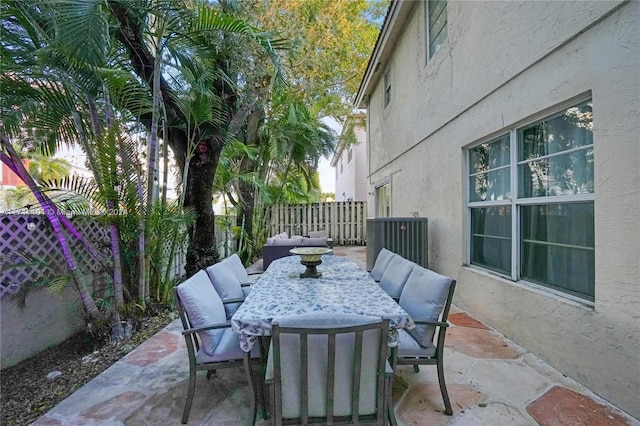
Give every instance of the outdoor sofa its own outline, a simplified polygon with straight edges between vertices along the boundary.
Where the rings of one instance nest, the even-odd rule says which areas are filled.
[[[285,232],[276,235],[267,239],[266,243],[263,247],[263,270],[266,270],[272,261],[283,257],[291,255],[289,251],[293,248],[302,247],[326,247],[333,248],[332,240],[326,236],[326,231],[319,231],[315,232],[309,232],[309,236],[290,236]]]

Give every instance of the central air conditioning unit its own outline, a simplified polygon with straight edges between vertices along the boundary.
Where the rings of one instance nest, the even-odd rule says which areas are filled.
[[[417,217],[381,217],[379,218],[367,218],[367,226],[366,231],[367,239],[366,244],[367,250],[366,263],[368,272],[372,270],[378,254],[383,247],[417,264],[426,268],[428,267],[428,239],[427,234],[428,226],[428,219]]]

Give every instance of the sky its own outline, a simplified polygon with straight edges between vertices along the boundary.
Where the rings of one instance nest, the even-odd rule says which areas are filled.
[[[318,170],[320,179],[320,183],[323,193],[335,193],[335,168],[330,165],[330,159],[324,157],[320,159],[318,166]]]
[[[335,193],[335,168],[330,165],[331,157],[326,158],[324,157],[319,160],[318,169],[322,191],[326,193]],[[338,136],[341,134],[342,126],[339,122],[332,117],[323,117],[321,120],[335,131]]]

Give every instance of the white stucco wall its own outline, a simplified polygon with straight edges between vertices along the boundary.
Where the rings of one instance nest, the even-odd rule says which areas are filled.
[[[84,327],[81,309],[77,302],[77,298],[71,290],[66,291],[63,296],[53,293],[46,289],[37,289],[30,292],[26,299],[26,308],[18,308],[8,295],[0,299],[0,364],[2,368],[6,368],[34,355],[47,348],[63,341]]]
[[[392,176],[392,215],[405,216],[414,213],[429,218],[429,266],[459,280],[454,302],[635,417],[640,418],[640,206],[640,18],[640,2],[630,2],[498,2],[448,2],[448,6],[448,40],[428,64],[425,58],[424,2],[415,2],[411,15],[394,47],[390,62],[392,73],[392,99],[388,108],[383,108],[380,78],[368,101],[369,193],[374,182]],[[513,282],[466,265],[465,146],[546,113],[555,112],[560,105],[584,95],[592,97],[594,115],[596,283],[595,306],[590,306],[533,287],[524,282]]]

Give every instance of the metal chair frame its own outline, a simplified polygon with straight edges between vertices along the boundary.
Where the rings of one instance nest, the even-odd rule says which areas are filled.
[[[316,423],[339,425],[355,424],[362,425],[385,425],[388,421],[393,425],[397,424],[391,405],[391,390],[393,373],[387,361],[389,320],[382,320],[377,323],[345,327],[327,328],[282,327],[277,323],[272,323],[272,351],[274,372],[273,377],[265,382],[270,385],[273,421],[273,425],[294,424],[300,424],[304,425]],[[301,417],[296,419],[282,419],[282,374],[287,374],[287,368],[281,365],[281,357],[280,338],[281,334],[296,334],[300,336],[300,365]],[[308,335],[327,335],[328,366],[326,373],[327,387],[326,391],[327,415],[323,417],[309,417],[308,408],[309,394],[308,367],[309,356],[308,347]],[[340,417],[333,414],[336,355],[336,335],[348,333],[355,334],[354,359],[354,367],[352,379],[353,391],[351,402],[351,415]],[[360,378],[363,335],[365,331],[379,329],[381,333],[377,370],[376,389],[377,412],[372,415],[360,415],[358,409],[360,393]]]
[[[439,384],[445,407],[445,414],[452,415],[453,413],[446,385],[444,374],[444,351],[446,331],[450,324],[447,321],[456,285],[456,280],[452,280],[442,313],[440,321],[414,321],[416,325],[431,325],[436,327],[437,339],[436,350],[434,355],[430,357],[404,357],[399,355],[397,347],[392,348],[390,358],[394,371],[397,365],[413,365],[415,373],[419,371],[419,365],[436,365]]]
[[[257,411],[256,402],[258,399],[264,407],[263,388],[263,381],[259,379],[257,382],[260,388],[259,397],[252,371],[252,364],[263,366],[263,352],[261,347],[260,357],[251,359],[249,352],[245,352],[243,358],[218,362],[198,363],[196,359],[196,354],[200,348],[200,344],[198,333],[208,330],[220,329],[232,327],[229,320],[224,323],[214,324],[197,328],[192,328],[187,314],[182,305],[177,291],[177,287],[174,287],[174,293],[181,321],[184,329],[181,334],[185,337],[189,362],[189,378],[188,391],[182,418],[182,424],[186,424],[188,421],[193,400],[195,394],[196,378],[197,371],[207,371],[207,380],[218,369],[244,367],[250,390],[255,393],[253,398],[251,398],[250,409],[252,413],[251,425],[255,424]],[[223,300],[223,304],[243,302],[243,298]]]

